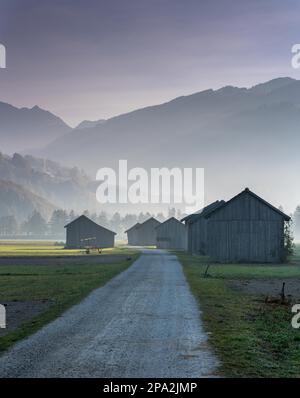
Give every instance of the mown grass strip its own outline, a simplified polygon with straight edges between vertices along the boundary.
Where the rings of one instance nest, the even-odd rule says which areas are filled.
[[[242,278],[253,279],[258,278],[299,277],[300,268],[299,264],[276,266],[268,266],[264,267],[260,265],[249,267],[241,265],[222,265],[212,264],[209,270],[210,277],[204,278],[206,259],[181,253],[177,253],[192,291],[199,302],[205,327],[209,334],[210,343],[221,362],[219,370],[221,375],[228,377],[300,377],[300,330],[291,328],[291,321],[292,315],[290,306],[286,306],[265,304],[261,297],[234,290],[230,286],[230,280]]]
[[[7,349],[19,340],[35,332],[43,326],[56,318],[73,305],[77,304],[93,290],[102,286],[112,278],[126,269],[138,258],[139,254],[136,252],[131,256],[131,260],[108,264],[85,264],[73,266],[60,267],[52,266],[32,266],[34,267],[26,266],[11,267],[10,274],[0,273],[0,303],[4,303],[7,301],[51,300],[52,304],[48,310],[27,322],[17,329],[4,336],[0,337],[0,351]]]

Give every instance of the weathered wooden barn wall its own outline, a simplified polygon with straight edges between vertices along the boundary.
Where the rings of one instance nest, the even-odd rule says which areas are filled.
[[[100,248],[114,247],[115,233],[97,224],[85,216],[81,216],[65,226],[66,230],[66,248],[80,248],[91,245]],[[86,239],[96,238],[88,241]]]
[[[207,254],[207,225],[208,221],[205,216],[211,211],[215,209],[225,203],[223,200],[221,201],[216,201],[208,205],[196,213],[189,215],[181,220],[185,222],[187,229],[187,249],[189,253],[203,255]]]
[[[136,223],[136,224],[132,226],[132,227],[125,231],[125,232],[127,235],[128,245],[134,245],[134,246],[138,245],[138,229],[140,225],[140,223]]]
[[[194,221],[190,221],[187,225],[188,231],[188,251],[192,253],[197,254],[205,255],[206,253],[206,248],[207,226],[207,221],[208,220],[203,217],[199,217],[198,219]]]
[[[137,244],[135,245],[142,246],[155,246],[156,244],[156,228],[160,223],[160,222],[152,217],[143,223],[142,223],[138,226],[137,233]]]
[[[269,204],[247,189],[229,201],[224,205],[207,215],[208,253],[213,259],[220,262],[267,263],[277,263],[282,261],[284,257],[284,221],[288,221],[290,218]]]
[[[182,223],[173,217],[158,225],[156,228],[157,237],[156,238],[157,243],[156,244],[157,248],[164,249],[172,249],[187,250],[187,227]]]

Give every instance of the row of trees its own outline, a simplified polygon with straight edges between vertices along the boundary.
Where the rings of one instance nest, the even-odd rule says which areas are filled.
[[[4,216],[0,218],[0,235],[3,236],[28,235],[37,235],[42,236],[46,234],[49,229],[47,221],[43,218],[39,212],[35,211],[29,218],[20,224],[19,224],[14,216]]]
[[[5,216],[0,218],[0,236],[32,235],[44,237],[45,236],[51,236],[59,238],[64,238],[64,226],[79,216],[72,210],[68,212],[64,210],[54,210],[49,220],[45,220],[39,212],[35,211],[23,222],[19,224],[14,216]],[[137,215],[133,214],[129,214],[122,216],[117,212],[111,216],[103,211],[98,214],[94,213],[90,213],[86,210],[83,214],[90,218],[97,223],[116,232],[121,236],[123,236],[125,230],[140,221],[140,223],[153,216],[162,222],[171,217],[176,217],[180,220],[184,215],[178,210],[177,212],[174,208],[170,208],[166,217],[161,213],[155,214],[145,213],[141,213]]]
[[[45,220],[39,212],[35,211],[23,222],[19,224],[14,216],[6,216],[0,217],[0,236],[33,235],[44,237],[45,236],[51,236],[59,238],[64,238],[64,226],[80,215],[71,210],[70,212],[62,210],[54,210],[49,220]],[[171,217],[175,217],[179,220],[185,216],[178,209],[177,212],[174,208],[170,208],[166,217],[163,213],[153,214],[148,213],[132,214],[127,214],[122,216],[117,212],[111,216],[103,211],[99,214],[93,213],[90,214],[87,210],[83,213],[97,223],[116,232],[121,238],[124,234],[124,231],[133,225],[138,222],[142,223],[147,219],[152,216],[162,222]],[[300,204],[292,215],[293,221],[292,229],[295,239],[300,241]]]

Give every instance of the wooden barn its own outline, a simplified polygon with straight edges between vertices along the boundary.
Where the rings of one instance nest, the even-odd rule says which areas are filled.
[[[284,248],[284,223],[291,218],[246,188],[246,189],[236,196],[211,211],[205,216],[207,220],[207,253],[216,261],[221,262],[244,263],[278,263],[283,261],[285,257]]]
[[[225,203],[222,199],[221,201],[216,201],[208,205],[196,213],[191,214],[183,218],[181,221],[185,222],[186,227],[187,231],[187,251],[193,254],[206,255],[207,253],[207,220],[206,216],[213,210]]]
[[[65,226],[66,230],[66,245],[65,247],[69,249],[74,248],[94,247],[101,248],[114,247],[114,242],[116,233],[109,230],[99,225],[87,217],[83,215],[80,216]]]
[[[140,223],[137,223],[125,231],[126,235],[127,234],[128,245],[138,246],[138,228],[140,225]]]
[[[186,225],[182,223],[178,220],[176,218],[172,217],[156,227],[156,247],[162,249],[173,249],[186,250],[187,246],[187,230]]]
[[[136,246],[152,246],[156,245],[156,228],[160,223],[160,222],[152,217],[150,218],[144,222],[127,230],[128,239],[133,236],[135,240],[134,241]],[[136,232],[130,231],[129,231],[131,229],[134,228]]]

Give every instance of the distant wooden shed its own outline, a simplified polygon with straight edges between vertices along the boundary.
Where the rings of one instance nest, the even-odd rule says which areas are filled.
[[[160,223],[159,221],[152,217],[151,217],[144,222],[138,225],[137,224],[129,229],[130,230],[127,230],[128,239],[129,239],[133,238],[134,244],[134,245],[139,246],[155,246],[156,244],[156,228]]]
[[[137,246],[139,242],[138,241],[138,229],[140,225],[140,223],[136,223],[131,227],[124,232],[128,235],[127,236],[128,244],[130,245]]]
[[[187,231],[187,251],[193,254],[206,255],[207,253],[207,220],[206,216],[213,210],[222,205],[226,201],[220,200],[222,201],[216,201],[206,206],[197,212],[184,217],[181,221],[185,222],[186,227]]]
[[[105,228],[99,225],[84,215],[80,216],[65,226],[66,230],[66,245],[65,247],[69,249],[74,248],[81,248],[93,246],[94,247],[101,248],[114,247],[114,242],[116,233]]]
[[[228,201],[209,212],[205,217],[207,220],[207,252],[213,259],[219,262],[248,263],[278,263],[283,261],[285,257],[284,248],[284,223],[290,221],[290,217],[246,188],[246,189]]]
[[[157,248],[164,249],[173,249],[186,250],[187,246],[187,230],[186,225],[181,222],[175,218],[172,217],[156,227],[156,234],[157,232],[156,240],[156,244]]]

